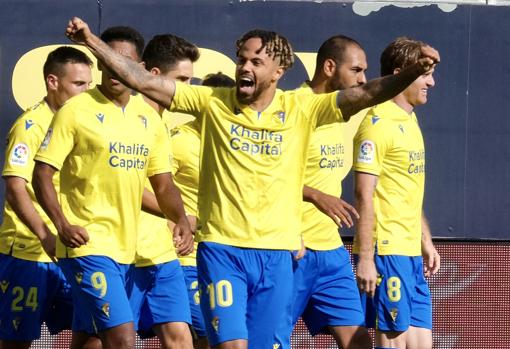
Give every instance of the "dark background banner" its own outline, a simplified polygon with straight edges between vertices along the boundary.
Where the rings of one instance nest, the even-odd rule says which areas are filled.
[[[510,185],[510,120],[509,65],[507,61],[510,56],[510,7],[433,5],[408,8],[388,6],[375,10],[372,5],[355,3],[275,2],[202,1],[112,0],[33,1],[1,0],[0,9],[0,133],[5,136],[12,122],[22,111],[13,94],[13,71],[20,58],[29,51],[42,46],[69,43],[63,34],[68,18],[77,15],[88,21],[95,33],[111,25],[129,25],[139,29],[148,41],[154,34],[170,32],[184,37],[201,47],[222,53],[235,62],[235,41],[246,31],[253,28],[271,29],[286,35],[298,53],[314,53],[325,39],[334,34],[345,34],[358,40],[366,50],[369,63],[368,78],[378,77],[380,51],[395,37],[405,35],[428,42],[441,52],[442,62],[435,73],[436,86],[429,94],[429,104],[416,109],[426,141],[427,157],[427,179],[425,205],[434,236],[510,239],[509,189]],[[306,54],[302,54],[296,65],[282,80],[280,87],[287,89],[297,87],[307,76]],[[24,79],[22,83],[28,89],[42,81],[42,73]],[[344,184],[345,197],[352,198],[352,181],[348,178]],[[231,71],[232,67],[217,63],[211,70]],[[0,150],[3,164],[5,145]],[[3,197],[3,182],[0,191]]]

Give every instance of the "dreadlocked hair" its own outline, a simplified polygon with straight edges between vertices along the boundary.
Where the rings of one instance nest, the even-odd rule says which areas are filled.
[[[245,43],[247,41],[252,38],[258,38],[262,40],[262,45],[258,52],[265,48],[267,54],[274,60],[278,58],[281,66],[286,70],[290,69],[293,65],[294,59],[293,49],[287,39],[283,36],[273,31],[269,31],[258,29],[254,29],[244,34],[236,43],[236,54],[238,55],[241,48]]]

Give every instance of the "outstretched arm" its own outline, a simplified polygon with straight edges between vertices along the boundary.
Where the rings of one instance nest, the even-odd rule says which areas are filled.
[[[372,80],[361,86],[339,91],[337,101],[337,105],[341,109],[343,117],[346,119],[363,109],[383,102],[392,98],[399,94],[420,76],[429,72],[440,62],[440,57],[438,51],[429,46],[424,46],[422,49],[422,57],[416,63],[401,70],[398,74],[390,75]]]
[[[103,65],[116,75],[117,78],[127,86],[138,91],[166,108],[170,107],[175,91],[175,84],[172,80],[151,74],[135,61],[131,60],[116,52],[99,38],[91,32],[87,24],[81,18],[73,17],[69,22],[66,30],[66,34],[70,39],[78,44],[85,45]]]
[[[356,204],[360,217],[356,231],[356,237],[359,244],[359,260],[357,266],[356,275],[359,288],[361,292],[366,292],[368,296],[373,297],[375,294],[377,275],[374,258],[373,234],[375,223],[375,217],[373,201],[373,196],[377,182],[377,176],[365,173],[355,172],[355,194]]]
[[[82,227],[70,224],[64,214],[58,201],[56,192],[52,181],[54,173],[56,172],[55,168],[47,164],[37,161],[36,162],[32,182],[35,194],[38,201],[42,207],[54,224],[61,240],[64,245],[73,248],[86,244],[89,239],[87,231]]]

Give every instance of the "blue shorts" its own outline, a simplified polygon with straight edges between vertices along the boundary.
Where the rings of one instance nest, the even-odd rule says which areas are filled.
[[[193,266],[182,266],[183,271],[188,294],[188,298],[190,307],[191,314],[192,324],[193,329],[198,337],[207,337],[204,320],[200,306],[200,299],[198,286],[197,271],[197,267]]]
[[[375,255],[376,268],[379,276],[378,284],[374,298],[367,297],[365,293],[361,294],[362,302],[366,306],[367,326],[385,332],[404,332],[411,326],[421,328],[432,329],[432,315],[431,294],[423,273],[423,261],[421,256],[412,257],[408,256],[388,255],[381,256]]]
[[[130,284],[132,287],[128,292],[131,305],[135,321],[135,326],[141,338],[149,338],[156,335],[151,329],[154,325],[172,322],[183,322],[191,324],[191,318],[184,277],[180,264],[178,260],[173,261],[146,267],[134,267],[131,274],[132,280]]]
[[[205,322],[209,341],[212,347],[227,341],[242,339],[248,340],[248,348],[273,348],[286,349],[290,348],[290,337],[292,329],[291,314],[293,279],[291,251],[251,249],[234,247],[226,245],[208,242],[203,242],[198,244],[197,260],[201,307]]]
[[[312,336],[322,332],[327,334],[326,327],[331,326],[364,326],[365,322],[358,289],[356,284],[348,251],[343,246],[333,250],[323,251],[307,250],[305,255],[301,260],[294,262],[295,267],[294,276],[294,293],[293,324],[295,324],[301,315]]]
[[[51,262],[47,263],[25,260],[13,257],[9,255],[0,254],[0,325],[0,340],[17,341],[30,341],[40,338],[41,323],[45,322],[51,334],[56,334],[65,329],[71,329],[73,308],[70,287],[60,269],[57,265]]]
[[[90,334],[94,334],[125,323],[133,322],[133,316],[127,294],[127,276],[132,266],[128,264],[120,264],[105,256],[89,256],[59,259],[59,264],[71,285],[73,296],[73,302],[75,311],[73,321],[73,331],[84,331]]]

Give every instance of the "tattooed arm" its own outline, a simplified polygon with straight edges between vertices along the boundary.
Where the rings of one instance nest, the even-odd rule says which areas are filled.
[[[172,80],[153,75],[147,71],[138,63],[127,58],[111,49],[108,45],[90,31],[88,24],[75,16],[69,22],[66,30],[66,34],[70,39],[78,44],[85,45],[103,65],[116,75],[117,78],[127,86],[145,95],[159,104],[169,108],[175,92],[175,84]]]
[[[429,46],[422,46],[422,57],[416,63],[401,70],[398,74],[390,75],[372,80],[360,86],[343,90],[338,93],[337,104],[341,110],[345,120],[346,119],[363,109],[383,102],[392,98],[399,94],[420,76],[429,73],[440,61],[439,52]]]

